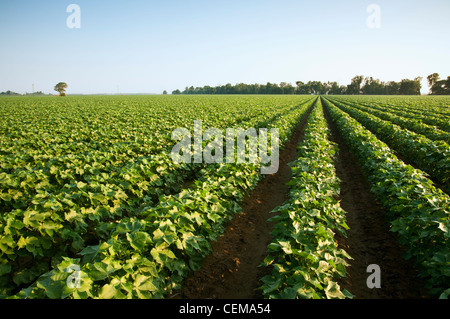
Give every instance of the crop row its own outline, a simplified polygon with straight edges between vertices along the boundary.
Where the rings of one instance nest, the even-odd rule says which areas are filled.
[[[336,175],[334,167],[334,158],[337,152],[337,146],[328,140],[329,132],[319,99],[309,118],[303,140],[298,147],[299,153],[298,159],[291,164],[293,177],[289,183],[290,189],[289,200],[274,210],[278,214],[271,218],[275,223],[272,233],[273,239],[268,246],[268,254],[262,265],[271,268],[271,274],[266,276],[261,279],[264,284],[261,288],[266,298],[280,298],[284,299],[301,298],[340,298],[353,297],[347,290],[341,290],[335,279],[346,275],[346,258],[352,258],[343,250],[338,248],[334,235],[338,232],[345,236],[345,231],[348,227],[345,222],[345,213],[335,198],[339,193],[339,187],[340,181]]]
[[[371,107],[360,105],[362,104],[354,103],[344,100],[341,102],[343,102],[351,107],[356,108],[360,110],[371,114],[380,118],[381,119],[389,121],[395,124],[419,134],[423,135],[428,138],[432,140],[440,140],[444,141],[449,144],[450,140],[450,133],[439,129],[436,126],[425,124],[420,121],[410,118],[401,117],[394,114]]]
[[[379,100],[379,104],[392,110],[402,111],[406,111],[412,115],[426,115],[430,117],[436,117],[437,114],[439,117],[446,116],[450,116],[450,106],[448,96],[418,97],[414,98],[402,96],[399,100],[387,103],[383,103]]]
[[[48,269],[49,265],[64,256],[73,255],[87,246],[110,238],[111,229],[124,217],[136,217],[148,208],[157,205],[162,196],[179,193],[187,181],[198,179],[205,171],[202,164],[175,164],[167,153],[151,154],[152,149],[146,150],[147,143],[142,140],[134,144],[125,136],[123,141],[111,144],[106,135],[101,135],[106,141],[96,149],[87,142],[76,140],[77,129],[83,131],[85,126],[92,123],[101,128],[102,115],[107,122],[106,126],[129,120],[119,116],[123,113],[136,121],[134,128],[140,127],[142,135],[148,134],[146,139],[151,140],[159,134],[150,131],[161,122],[149,121],[146,127],[141,124],[140,113],[145,120],[150,120],[148,112],[153,115],[160,111],[158,107],[147,109],[128,107],[119,112],[113,105],[97,109],[85,108],[84,112],[91,112],[90,122],[84,123],[84,114],[76,107],[67,109],[54,107],[24,109],[36,117],[30,120],[22,113],[25,124],[34,120],[33,125],[16,125],[16,131],[22,132],[24,138],[14,138],[6,134],[1,137],[6,141],[1,150],[5,155],[1,158],[0,189],[0,286],[3,293],[29,283]],[[298,105],[292,100],[273,108],[268,105],[241,107],[243,116],[233,118],[242,125],[268,125],[277,120],[285,112],[289,112]],[[52,117],[67,119],[66,130],[61,126],[61,132],[53,132]],[[218,118],[229,119],[222,104],[221,113],[214,115]],[[40,137],[52,139],[42,145],[33,145]],[[47,115],[52,119],[48,123],[40,120]],[[226,107],[227,112],[239,107],[231,105]],[[165,133],[160,136],[163,141],[171,134]],[[115,122],[106,115],[118,116]],[[249,113],[247,109],[258,109],[256,113]],[[118,133],[108,132],[111,139]],[[205,123],[216,123],[205,118]],[[180,115],[186,109],[180,107]],[[91,135],[95,140],[96,130]],[[298,102],[307,102],[309,98]],[[165,141],[165,147],[171,144]],[[2,129],[8,130],[5,124]],[[70,148],[75,144],[75,149]]]
[[[349,114],[371,131],[379,138],[403,156],[411,161],[415,166],[429,174],[431,178],[439,183],[444,191],[450,193],[450,145],[443,141],[434,141],[429,139],[422,135],[410,131],[388,121],[380,119],[376,116],[364,111],[343,104],[338,102],[333,102],[338,107]]]
[[[435,126],[439,129],[450,133],[450,123],[448,119],[449,115],[448,113],[443,114],[439,112],[444,112],[445,106],[435,107],[429,106],[432,100],[428,99],[422,104],[419,106],[404,108],[404,97],[400,100],[394,100],[396,103],[384,104],[380,103],[379,100],[368,100],[371,102],[367,102],[367,98],[363,97],[360,103],[371,108],[387,112],[391,114],[419,121],[429,125]],[[343,98],[339,98],[340,102],[344,100],[349,101],[348,99]],[[418,103],[416,99],[414,103]],[[401,102],[401,105],[396,104]],[[439,101],[443,103],[445,101]],[[360,101],[360,99],[355,100]]]
[[[391,225],[391,230],[398,234],[399,241],[405,248],[406,252],[404,257],[414,263],[419,270],[419,275],[425,278],[431,294],[448,294],[450,285],[450,275],[448,271],[450,244],[449,238],[450,220],[450,197],[434,186],[431,180],[421,171],[405,164],[394,155],[390,148],[357,121],[334,105],[328,99],[322,99],[326,106],[342,137],[356,155],[372,186],[371,190],[377,198],[387,209],[388,213],[387,217]]]
[[[425,115],[450,115],[450,99],[446,96],[380,96],[359,95],[348,98],[344,96],[339,97],[340,100],[352,100],[356,102],[371,106],[372,105],[385,109],[387,111],[391,110],[392,111],[398,110],[399,111],[407,111],[411,116],[420,114]]]
[[[215,164],[204,167],[195,181],[178,194],[162,195],[156,205],[147,207],[134,216],[125,216],[119,220],[106,223],[104,239],[97,245],[92,244],[85,247],[77,254],[63,255],[58,259],[54,258],[51,270],[42,274],[30,287],[23,289],[15,296],[21,298],[160,298],[179,286],[190,270],[198,269],[201,261],[210,251],[210,241],[215,239],[223,230],[224,225],[229,218],[240,209],[239,202],[247,191],[256,185],[260,177],[258,164]],[[283,115],[277,116],[275,121],[267,125],[278,127],[280,131],[280,141],[282,145],[286,142],[292,129],[309,108],[309,102]],[[77,269],[75,273],[79,285],[68,285],[67,281],[74,277],[73,269]]]

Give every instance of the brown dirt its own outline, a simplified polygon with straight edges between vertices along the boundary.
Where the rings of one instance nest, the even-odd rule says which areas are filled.
[[[216,242],[212,243],[212,254],[205,258],[200,269],[184,280],[182,289],[167,298],[204,299],[208,298],[221,299],[247,299],[262,298],[261,292],[258,288],[263,284],[258,280],[265,275],[264,269],[258,267],[266,257],[267,246],[272,239],[271,232],[273,225],[267,220],[273,216],[272,210],[276,207],[283,204],[288,198],[289,188],[286,184],[291,178],[291,170],[288,164],[297,158],[297,146],[303,137],[304,129],[308,117],[312,109],[312,106],[293,133],[289,142],[280,154],[279,169],[277,173],[265,176],[258,184],[245,198],[241,204],[242,212],[234,217],[228,224],[226,229]]]
[[[332,134],[330,139],[338,144],[339,151],[336,163],[336,172],[341,181],[340,202],[346,213],[347,223],[350,228],[347,232],[347,237],[335,235],[340,247],[346,250],[353,259],[348,261],[350,265],[347,269],[347,277],[340,280],[339,285],[353,294],[355,299],[414,299],[427,298],[423,283],[417,276],[417,271],[401,257],[402,251],[395,233],[389,232],[389,224],[385,219],[385,210],[370,191],[370,186],[356,158],[349,150],[341,138],[325,107],[324,113]],[[266,255],[266,249],[272,238],[270,233],[273,225],[266,220],[273,216],[272,210],[288,199],[289,189],[286,184],[291,178],[291,170],[288,164],[297,158],[297,147],[303,137],[304,129],[307,119],[306,115],[298,125],[285,149],[280,154],[280,165],[277,173],[265,176],[253,191],[248,194],[242,203],[243,212],[237,215],[229,222],[225,231],[212,245],[213,253],[205,258],[200,269],[185,280],[181,289],[166,298],[201,299],[244,299],[263,298],[259,288],[263,283],[258,280],[268,273],[267,269],[258,267]],[[381,269],[381,288],[368,288],[366,282],[369,275],[366,271],[369,264],[378,264]]]
[[[325,107],[324,111],[331,133],[331,140],[338,144],[339,151],[335,166],[337,175],[341,180],[340,200],[341,206],[347,213],[346,217],[347,223],[350,228],[347,232],[347,239],[336,235],[339,245],[354,259],[349,261],[351,266],[347,268],[348,276],[339,282],[340,286],[351,292],[355,299],[417,299],[425,297],[423,282],[417,276],[417,272],[410,264],[401,257],[402,251],[395,233],[389,231],[389,224],[385,217],[385,211],[381,204],[376,201],[375,197],[370,191],[370,186],[364,174],[355,157],[349,150],[341,138]],[[370,264],[378,264],[381,269],[381,288],[368,288],[366,282],[369,275],[366,270]]]

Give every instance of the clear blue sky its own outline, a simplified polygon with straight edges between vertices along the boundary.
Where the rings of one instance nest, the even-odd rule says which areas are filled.
[[[354,75],[372,76],[388,82],[420,76],[424,78],[422,92],[428,92],[425,77],[437,71],[443,79],[450,75],[450,0],[332,0],[328,1],[246,0],[206,1],[202,0],[118,1],[78,0],[60,1],[0,0],[0,91],[31,92],[33,83],[36,90],[54,94],[53,87],[59,80],[69,83],[68,93],[116,93],[118,88],[121,93],[159,93],[189,86],[216,85],[230,83],[274,83],[316,80],[321,81],[336,81],[346,86]],[[81,7],[81,29],[71,29],[66,26],[67,6],[73,2]],[[381,29],[370,29],[365,22],[370,14],[365,11],[372,2],[380,7]]]

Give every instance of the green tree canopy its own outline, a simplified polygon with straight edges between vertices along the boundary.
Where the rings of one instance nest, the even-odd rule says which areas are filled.
[[[418,77],[413,80],[407,79],[403,79],[400,83],[399,94],[404,95],[420,95],[421,83],[422,77]]]
[[[55,91],[59,92],[60,96],[64,96],[66,95],[65,92],[67,87],[68,87],[67,83],[63,82],[60,82],[56,84],[54,88]]]
[[[438,73],[433,73],[427,77],[429,88],[430,86],[430,94],[435,95],[446,95],[450,94],[450,76],[446,78],[448,79],[446,80],[440,80],[440,77]]]

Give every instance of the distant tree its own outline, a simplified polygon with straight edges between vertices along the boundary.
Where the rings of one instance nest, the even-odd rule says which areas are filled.
[[[352,84],[348,84],[346,88],[346,94],[353,95],[351,94],[356,94],[357,92],[357,90],[354,84],[350,83]]]
[[[266,87],[266,94],[281,94],[282,90],[278,85],[279,84],[267,82]]]
[[[386,83],[386,94],[391,95],[398,95],[400,90],[400,82],[390,81]]]
[[[25,93],[25,95],[30,96],[28,95],[38,96],[42,96],[46,95],[45,93],[41,91],[36,91],[38,92],[30,93]]]
[[[66,96],[65,92],[67,87],[69,86],[64,82],[60,82],[56,84],[54,88],[55,91],[59,92],[60,96]]]
[[[448,76],[446,81],[445,82],[444,86],[446,93],[446,94],[450,94],[450,76]]]
[[[203,89],[203,94],[214,94],[215,92],[215,88],[212,87],[207,85],[208,86],[204,86]]]
[[[301,81],[296,81],[296,85],[297,85],[295,92],[296,90],[296,94],[310,94],[310,93],[309,89],[307,85]]]
[[[310,93],[319,95],[321,94],[325,94],[326,92],[326,88],[322,82],[318,81],[309,81],[307,84],[310,90]]]
[[[233,86],[232,87],[231,83],[227,83],[224,88],[224,94],[232,94],[234,93]]]
[[[428,83],[430,88],[432,88],[436,83],[439,79],[439,75],[438,73],[434,73],[430,75],[427,78]]]
[[[165,89],[163,92],[163,95],[167,95],[168,93]]]
[[[379,95],[386,94],[386,87],[384,82],[380,82],[380,80],[378,79],[373,79],[373,77],[366,77],[364,83],[364,84],[361,89],[362,93],[364,94]]]
[[[433,73],[427,77],[429,88],[430,86],[430,94],[435,95],[443,95],[450,94],[450,76],[446,78],[448,79],[446,80],[439,80],[439,74],[437,73]]]
[[[347,94],[360,94],[361,92],[361,85],[364,79],[364,77],[363,75],[359,75],[352,78],[351,82],[352,83],[347,86]]]
[[[422,94],[421,93],[421,87],[422,87],[421,83],[423,79],[424,78],[419,76],[414,79],[414,84],[417,96],[418,95]]]
[[[0,95],[19,95],[21,94],[8,90],[5,92],[1,92]]]
[[[422,77],[417,77],[413,80],[407,79],[403,79],[400,83],[399,94],[404,95],[420,95],[421,83]]]
[[[248,94],[248,86],[244,83],[239,83],[234,86],[234,93],[237,94]]]
[[[258,89],[258,94],[267,94],[267,88],[265,84],[261,84]]]
[[[418,77],[413,80],[404,79],[400,82],[390,81],[386,83],[372,77],[365,77],[361,74],[352,78],[351,83],[347,85],[340,85],[336,82],[309,81],[306,83],[299,81],[295,82],[296,87],[286,82],[281,82],[280,84],[268,82],[265,84],[247,84],[243,83],[220,85],[213,87],[207,85],[202,87],[185,87],[185,91],[175,90],[171,94],[314,94],[318,95],[325,94],[375,94],[379,95],[416,94],[420,94],[421,84],[422,77]],[[444,90],[444,92],[449,92],[450,84],[450,77],[446,80],[438,81],[434,84],[439,86],[438,90]]]
[[[290,83],[282,82],[281,82],[279,86],[281,90],[281,94],[294,94],[295,89]]]
[[[329,89],[327,93],[333,95],[339,95],[344,93],[345,86],[339,86],[337,82],[328,82],[327,85]]]

